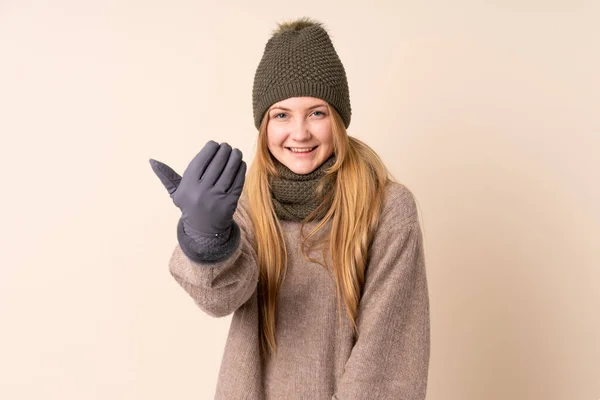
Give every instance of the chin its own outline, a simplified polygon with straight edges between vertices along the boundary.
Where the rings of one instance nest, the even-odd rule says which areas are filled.
[[[308,174],[314,171],[317,168],[312,168],[312,165],[309,169],[309,167],[295,168],[290,168],[288,165],[288,168],[297,174],[302,175]]]

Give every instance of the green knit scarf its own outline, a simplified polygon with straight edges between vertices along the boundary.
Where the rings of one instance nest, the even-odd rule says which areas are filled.
[[[281,175],[280,177],[270,176],[269,180],[271,187],[273,205],[278,218],[282,220],[301,221],[308,216],[311,212],[315,210],[322,200],[316,193],[316,186],[325,174],[325,169],[330,167],[336,162],[335,153],[329,158],[313,171],[307,174],[297,174],[273,157],[276,168]],[[322,193],[326,193],[333,188],[333,180],[329,180],[326,184],[325,189]],[[323,218],[327,210],[325,210],[315,217],[319,220]]]

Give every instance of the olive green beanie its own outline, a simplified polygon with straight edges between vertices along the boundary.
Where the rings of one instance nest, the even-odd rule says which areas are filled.
[[[347,129],[351,118],[351,110],[348,85],[345,70],[336,52],[328,34],[321,23],[306,17],[292,21],[280,23],[266,44],[263,55],[255,74],[253,89],[253,109],[255,125],[258,130],[264,114],[270,106],[286,98],[304,96],[316,97],[326,101],[339,113]]]

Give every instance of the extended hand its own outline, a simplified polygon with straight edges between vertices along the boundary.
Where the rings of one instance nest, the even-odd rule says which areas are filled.
[[[153,159],[149,160],[153,170],[169,193],[174,203],[182,212],[182,218],[185,225],[185,230],[195,234],[210,237],[226,233],[233,223],[233,215],[236,209],[245,182],[246,164],[242,159],[242,152],[237,148],[232,150],[231,146],[224,142],[219,144],[211,139],[204,147],[192,160],[184,172],[182,177],[166,164]]]

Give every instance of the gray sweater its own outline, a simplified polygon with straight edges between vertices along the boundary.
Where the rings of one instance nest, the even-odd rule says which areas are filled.
[[[214,318],[233,314],[219,373],[215,398],[219,400],[366,400],[416,400],[425,399],[430,351],[429,301],[422,236],[414,195],[403,185],[392,182],[387,186],[381,224],[371,245],[363,292],[358,311],[358,339],[354,341],[350,323],[342,303],[342,324],[339,328],[335,283],[321,265],[306,261],[300,250],[300,222],[281,220],[289,256],[288,270],[278,300],[276,332],[277,352],[266,362],[261,361],[258,331],[258,306],[256,294],[258,271],[252,224],[244,195],[240,198],[230,236],[226,242],[203,244],[186,239],[180,223],[178,235],[180,239],[173,252],[169,264],[171,274],[202,310]],[[307,255],[322,261],[321,250],[311,250]],[[317,223],[312,221],[304,229],[308,233]]]

